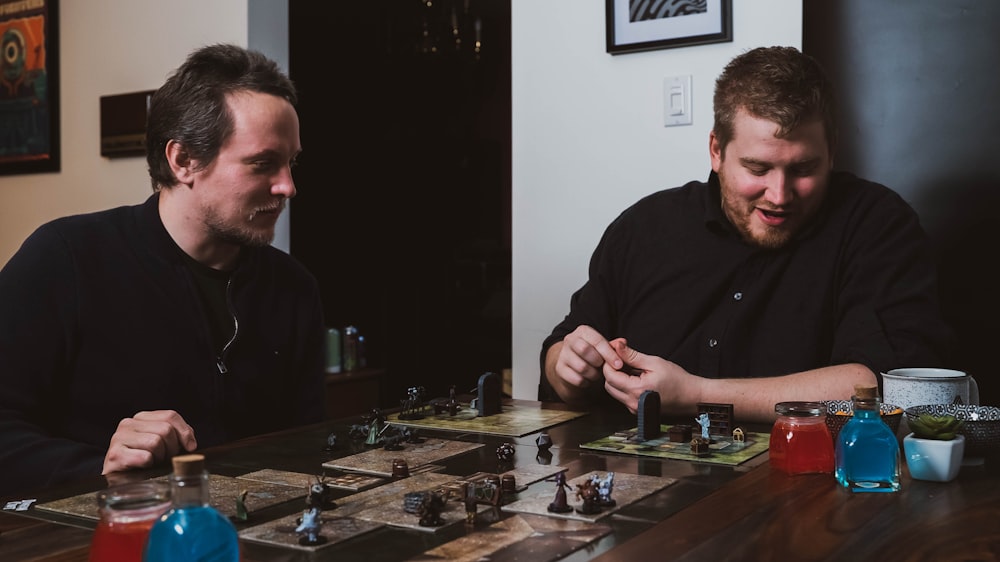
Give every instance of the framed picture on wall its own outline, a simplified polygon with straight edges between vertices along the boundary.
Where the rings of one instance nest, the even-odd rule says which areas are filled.
[[[732,41],[732,0],[606,0],[606,30],[607,52],[613,55],[627,53]]]
[[[0,175],[48,172],[60,171],[60,144],[58,46],[58,0],[0,0],[0,110]]]

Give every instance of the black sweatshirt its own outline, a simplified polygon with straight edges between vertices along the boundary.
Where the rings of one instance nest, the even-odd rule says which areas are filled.
[[[0,494],[27,490],[101,472],[106,450],[120,420],[140,411],[174,409],[194,428],[199,447],[208,447],[244,437],[324,419],[324,382],[323,314],[316,280],[296,259],[272,247],[242,249],[239,266],[232,273],[229,297],[237,325],[235,341],[221,354],[214,352],[209,324],[194,279],[182,253],[165,230],[158,213],[156,193],[143,204],[58,219],[37,228],[0,272]]]

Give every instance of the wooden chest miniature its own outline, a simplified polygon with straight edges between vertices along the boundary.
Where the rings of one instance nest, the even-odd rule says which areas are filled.
[[[669,440],[671,442],[687,442],[691,440],[692,436],[692,426],[680,424],[671,427],[668,432]]]

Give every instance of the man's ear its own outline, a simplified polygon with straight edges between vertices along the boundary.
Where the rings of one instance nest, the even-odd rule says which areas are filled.
[[[721,144],[713,129],[709,136],[709,150],[712,170],[718,173],[721,166],[723,157]]]
[[[189,155],[186,149],[182,144],[175,140],[169,140],[165,148],[166,159],[179,183],[190,186],[193,181],[196,162]]]

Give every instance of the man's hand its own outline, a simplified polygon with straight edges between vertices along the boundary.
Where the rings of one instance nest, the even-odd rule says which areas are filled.
[[[672,414],[687,413],[694,408],[700,388],[705,380],[691,374],[673,362],[654,356],[643,354],[629,347],[623,338],[618,338],[608,343],[623,362],[623,367],[613,369],[609,362],[603,369],[605,388],[609,395],[624,405],[633,413],[637,412],[639,398],[644,391],[649,390],[656,391],[660,396],[661,406],[664,412]]]
[[[131,469],[150,467],[183,451],[194,451],[197,447],[194,431],[176,411],[171,410],[141,411],[133,417],[122,419],[110,441],[109,448],[105,458],[102,474],[106,475],[110,473]]]
[[[618,369],[624,365],[621,359],[605,338],[591,326],[581,325],[559,342],[550,347],[546,356],[546,376],[553,388],[566,403],[573,405],[581,405],[586,401],[587,389],[602,382],[603,376],[601,369],[607,363]]]

